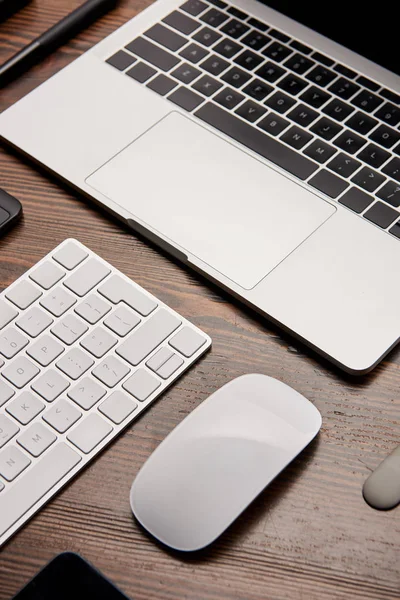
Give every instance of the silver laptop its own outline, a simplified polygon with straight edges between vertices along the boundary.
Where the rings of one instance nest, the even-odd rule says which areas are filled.
[[[400,339],[400,212],[400,66],[397,48],[397,21],[388,2],[373,11],[340,1],[317,9],[314,2],[235,0],[159,0],[1,115],[0,132],[2,138],[177,257],[350,373],[363,374],[372,369]]]

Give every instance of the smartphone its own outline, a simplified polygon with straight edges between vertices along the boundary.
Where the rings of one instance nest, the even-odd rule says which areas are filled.
[[[57,556],[49,563],[18,593],[14,596],[13,600],[130,600],[96,569],[76,553],[66,552]]]
[[[22,214],[22,206],[20,202],[15,198],[0,188],[0,236],[4,233],[18,221]]]

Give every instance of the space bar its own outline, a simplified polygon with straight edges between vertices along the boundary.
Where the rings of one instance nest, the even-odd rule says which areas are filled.
[[[66,475],[81,461],[81,456],[64,443],[59,443],[39,462],[22,475],[20,480],[8,491],[0,493],[0,537],[11,527]]]
[[[195,115],[210,125],[239,142],[251,150],[257,153],[302,180],[307,179],[318,167],[315,163],[269,136],[263,133],[254,127],[247,124],[226,111],[211,103],[207,103],[198,110]]]

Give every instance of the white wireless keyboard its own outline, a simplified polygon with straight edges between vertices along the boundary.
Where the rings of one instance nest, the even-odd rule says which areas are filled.
[[[77,241],[71,239],[65,241],[8,288],[0,294],[0,546],[125,427],[130,423],[211,346],[211,338]]]

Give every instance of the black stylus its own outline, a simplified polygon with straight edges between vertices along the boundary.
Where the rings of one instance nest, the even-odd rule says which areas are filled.
[[[23,72],[38,62],[43,58],[65,42],[71,37],[86,27],[101,16],[113,8],[117,5],[118,0],[87,0],[87,1],[52,27],[39,37],[15,55],[0,67],[0,88],[4,86]]]

